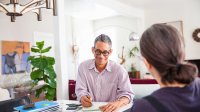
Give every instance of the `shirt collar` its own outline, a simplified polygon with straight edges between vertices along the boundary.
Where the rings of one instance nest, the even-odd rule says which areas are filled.
[[[92,62],[91,64],[90,62],[89,69],[93,69],[97,70],[95,64],[95,59],[93,59]],[[110,72],[111,72],[111,64],[109,59],[105,69]]]

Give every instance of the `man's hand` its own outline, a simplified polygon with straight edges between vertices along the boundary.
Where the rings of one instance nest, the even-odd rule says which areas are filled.
[[[119,108],[120,107],[129,103],[129,99],[126,97],[121,97],[120,99],[113,102],[111,102],[106,105],[99,107],[101,111],[106,112],[116,112]]]
[[[81,99],[81,103],[83,107],[91,107],[92,105],[92,98],[89,96],[82,96]]]
[[[109,103],[106,105],[99,107],[101,111],[106,112],[116,112],[116,111],[120,106],[121,108],[121,104],[120,101],[116,101]]]

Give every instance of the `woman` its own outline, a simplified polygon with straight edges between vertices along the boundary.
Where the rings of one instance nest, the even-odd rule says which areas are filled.
[[[150,95],[141,99],[135,101],[131,111],[136,112],[200,112],[200,79],[196,78],[198,70],[195,65],[183,61],[185,57],[184,51],[184,47],[183,38],[180,34],[174,27],[162,24],[156,24],[148,28],[143,34],[140,43],[141,53],[144,59],[144,62],[149,71],[151,72],[161,88],[157,90]]]

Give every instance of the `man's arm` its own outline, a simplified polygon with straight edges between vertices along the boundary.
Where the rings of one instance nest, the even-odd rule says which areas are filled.
[[[89,97],[89,92],[86,90],[88,90],[86,78],[84,72],[84,66],[82,63],[79,67],[78,72],[76,83],[76,91],[75,89],[78,101],[80,101],[82,105],[82,106],[87,107],[93,106],[92,105],[92,99],[90,95]]]
[[[124,105],[130,104],[128,103],[130,102],[128,97],[124,96],[123,96],[118,99],[116,100],[120,102],[120,107]]]
[[[92,105],[92,98],[89,96],[82,96],[80,101],[83,107],[91,107]]]
[[[126,70],[122,67],[121,68],[118,73],[119,73],[119,79],[118,86],[117,95],[117,99],[121,99],[122,97],[122,101],[124,101],[124,97],[128,98],[129,102],[127,104],[133,100],[134,94],[132,90],[130,81],[129,76]]]
[[[78,69],[78,72],[76,81],[76,85],[75,92],[77,96],[77,100],[80,101],[81,101],[81,97],[84,96],[89,96],[89,92],[87,90],[87,83],[85,82],[87,82],[85,77],[84,74],[84,70],[83,72],[84,66],[85,65],[81,64]]]
[[[128,74],[125,69],[121,68],[121,70],[120,68],[118,73],[119,77],[119,81],[117,85],[118,85],[117,95],[117,99],[115,101],[111,102],[106,105],[100,107],[101,111],[106,112],[116,111],[118,108],[128,104],[131,102],[132,102],[134,94],[133,93],[131,87],[130,81],[128,75]]]
[[[106,112],[115,112],[118,108],[128,104],[129,102],[129,98],[128,98],[124,96],[120,98],[115,101],[111,102],[106,105],[99,107],[101,111]]]

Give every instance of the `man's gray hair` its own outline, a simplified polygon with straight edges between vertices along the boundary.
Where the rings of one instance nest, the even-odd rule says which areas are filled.
[[[109,36],[108,36],[104,34],[100,34],[102,35],[97,36],[94,42],[94,48],[95,46],[98,41],[101,42],[108,43],[111,49],[112,47],[112,42]]]

